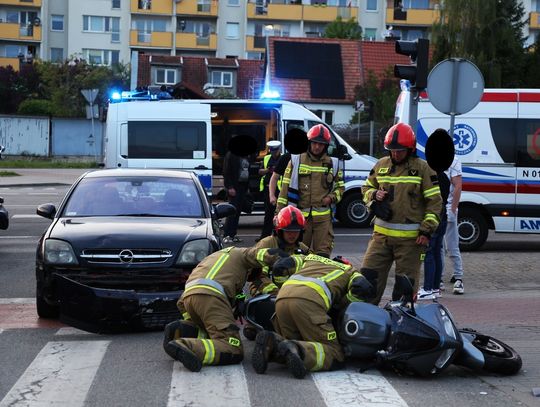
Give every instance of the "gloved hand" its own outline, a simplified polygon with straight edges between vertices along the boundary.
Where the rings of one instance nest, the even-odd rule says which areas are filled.
[[[336,256],[331,260],[344,264],[348,265],[352,265],[352,263],[346,258],[340,255]]]
[[[352,281],[350,289],[351,294],[359,298],[368,300],[374,298],[376,295],[376,289],[365,277],[361,276],[362,277],[357,277]]]
[[[279,248],[272,248],[267,251],[267,253],[270,255],[277,255],[281,258],[289,257],[289,254],[283,250]]]
[[[379,201],[374,200],[369,204],[369,208],[375,215],[377,217],[385,221],[389,221],[392,217],[392,211],[389,204],[387,200]]]
[[[296,262],[292,257],[288,256],[289,257],[284,257],[277,260],[274,264],[272,268],[272,272],[274,276],[282,277],[284,276],[288,276],[291,274],[291,270],[294,270],[296,266]]]
[[[372,285],[376,287],[377,285],[378,274],[376,270],[368,268],[362,268],[361,267],[360,272]]]
[[[233,314],[234,318],[237,319],[241,318],[245,315],[245,311],[246,305],[245,303],[246,295],[242,293],[235,296],[235,304]]]

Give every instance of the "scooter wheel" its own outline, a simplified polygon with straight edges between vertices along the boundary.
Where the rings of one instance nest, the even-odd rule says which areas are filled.
[[[481,351],[485,359],[483,370],[494,373],[505,375],[512,375],[518,373],[522,366],[522,360],[515,350],[503,342],[492,337],[478,334],[472,344]]]

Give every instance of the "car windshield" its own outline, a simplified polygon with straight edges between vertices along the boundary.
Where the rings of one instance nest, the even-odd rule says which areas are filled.
[[[70,196],[62,216],[76,217],[95,216],[153,216],[176,217],[203,217],[203,209],[198,191],[193,181],[188,178],[144,177],[104,177],[100,178],[86,178],[81,181]]]

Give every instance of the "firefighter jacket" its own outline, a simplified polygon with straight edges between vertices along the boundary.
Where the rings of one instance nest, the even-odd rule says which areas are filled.
[[[356,278],[364,278],[360,272],[356,270],[353,266],[334,261],[324,257],[312,254],[306,256],[302,256],[302,265],[298,270],[288,278],[281,288],[277,296],[277,301],[283,298],[300,298],[312,301],[320,305],[329,312],[332,307],[342,309],[352,302],[363,301],[363,299],[354,296],[350,291],[352,281]]]
[[[243,292],[243,288],[247,280],[249,271],[254,268],[271,266],[279,257],[277,253],[273,254],[269,253],[269,249],[245,248],[238,248],[230,247],[213,253],[209,255],[198,264],[190,275],[185,285],[184,291],[178,302],[179,309],[183,312],[183,299],[190,295],[197,294],[213,295],[222,298],[233,306],[235,302],[236,295]]]
[[[305,244],[300,241],[293,245],[288,245],[283,241],[280,242],[280,239],[274,235],[273,236],[269,236],[262,239],[256,244],[255,248],[262,249],[262,248],[275,249],[279,248],[289,255],[301,254],[306,255],[310,253],[310,249]],[[262,277],[254,279],[253,283],[257,285],[257,291],[264,294],[272,292],[280,287],[286,281],[287,277],[280,277],[276,276],[272,279],[270,275],[270,266],[263,266],[258,273],[255,269],[253,273]]]
[[[308,152],[298,155],[291,155],[291,159],[286,169],[282,182],[282,186],[277,203],[276,213],[284,207],[288,205],[292,205],[298,207],[306,218],[310,215],[314,216],[331,215],[331,207],[323,205],[322,201],[325,196],[331,197],[332,205],[337,204],[341,199],[344,192],[344,184],[342,172],[338,159],[329,157],[326,153],[319,158],[315,157]]]
[[[383,220],[378,217],[374,218],[374,232],[388,236],[406,238],[416,238],[420,233],[429,236],[437,229],[442,206],[442,200],[437,175],[428,165],[426,161],[414,156],[410,156],[403,163],[393,164],[390,157],[381,158],[372,169],[368,178],[362,188],[364,202],[369,206],[375,199],[375,194],[377,190],[389,191],[386,200],[392,212],[390,219]]]

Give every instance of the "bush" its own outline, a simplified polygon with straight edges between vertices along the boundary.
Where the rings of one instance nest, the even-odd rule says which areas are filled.
[[[47,100],[33,99],[29,100],[25,100],[20,103],[17,113],[25,115],[48,116],[52,115],[53,111],[53,106],[51,102]]]

